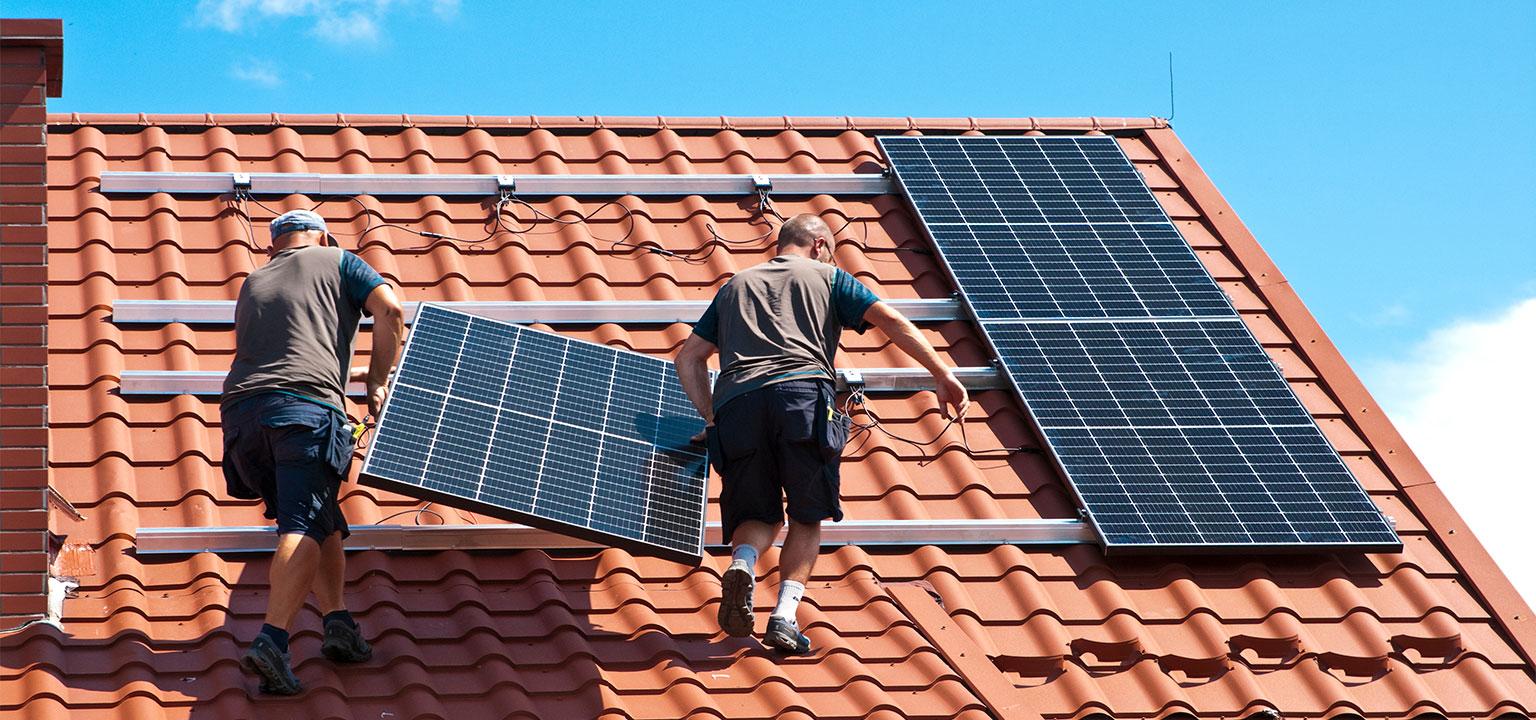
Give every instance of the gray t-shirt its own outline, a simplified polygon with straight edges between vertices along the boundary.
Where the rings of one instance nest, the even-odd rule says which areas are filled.
[[[249,275],[242,286],[236,306],[236,356],[224,384],[221,406],[226,407],[245,397],[270,392],[290,394],[344,412],[344,391],[353,352],[353,344],[368,295],[385,280],[355,254],[333,247],[303,246],[281,251],[266,264]]]
[[[862,316],[879,298],[855,278],[834,266],[798,255],[782,255],[738,273],[718,291],[712,303],[694,327],[693,333],[719,347],[721,370],[714,387],[713,404],[716,409],[745,392],[797,378],[833,380],[833,363],[842,330],[847,327],[862,333],[869,326]]]

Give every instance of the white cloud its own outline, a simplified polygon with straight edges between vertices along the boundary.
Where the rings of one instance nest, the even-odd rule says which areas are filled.
[[[276,70],[270,63],[262,62],[253,62],[234,66],[231,70],[231,77],[262,87],[273,88],[283,85],[283,80]]]
[[[262,12],[272,15],[289,16],[300,15],[318,7],[322,7],[326,4],[318,0],[259,0]],[[228,2],[233,0],[224,0]]]
[[[433,14],[441,20],[451,19],[457,15],[459,5],[457,0],[289,0],[199,0],[194,13],[194,23],[233,33],[276,22],[297,21],[307,24],[309,34],[324,41],[342,45],[364,45],[377,43],[383,35],[382,28],[386,21],[402,7],[427,5]]]
[[[1492,318],[1461,320],[1431,333],[1409,357],[1369,367],[1373,391],[1409,444],[1468,525],[1527,600],[1536,602],[1536,554],[1529,552],[1531,511],[1536,505],[1536,463],[1531,460],[1529,449],[1536,441],[1536,297],[1515,304]]]
[[[364,42],[369,43],[376,42],[379,38],[378,28],[374,20],[365,13],[356,11],[343,15],[323,15],[318,18],[312,32],[316,36],[324,40],[341,44]]]
[[[200,25],[212,26],[228,32],[238,31],[242,27],[245,13],[253,3],[252,0],[199,0],[195,13],[196,19]]]

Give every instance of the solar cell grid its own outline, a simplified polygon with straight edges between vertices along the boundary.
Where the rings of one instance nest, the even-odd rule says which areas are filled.
[[[1389,546],[1397,541],[1377,509],[1315,426],[1271,427],[1050,428],[1043,431],[1110,545],[1269,546]]]
[[[424,304],[417,316],[362,472],[365,483],[507,519],[681,561],[696,562],[701,557],[707,470],[706,454],[689,439],[704,427],[665,361]]]
[[[1226,315],[1232,311],[1228,300],[1171,225],[1121,224],[1109,227],[1064,223],[1052,225],[1000,224],[977,226],[940,224],[932,230],[935,241],[941,245],[957,279],[966,286],[978,316],[983,319],[1080,318]]]
[[[1312,421],[1264,351],[1247,332],[1240,319],[1224,321],[985,323],[984,327],[1040,426],[1047,428],[1075,426],[1250,424],[1308,424]]]
[[[902,137],[880,138],[893,171],[1016,388],[1110,548],[1327,547],[1397,549],[1397,536],[1339,457],[1112,137]]]
[[[1182,238],[1111,137],[894,137],[880,139],[906,192],[934,240],[973,300],[973,310],[983,319],[1199,316],[1231,314],[1231,304]]]

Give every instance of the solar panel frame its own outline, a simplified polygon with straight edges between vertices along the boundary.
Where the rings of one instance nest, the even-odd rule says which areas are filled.
[[[1112,137],[1032,137],[1022,136],[930,137],[886,136],[878,141],[895,168],[902,156],[917,157],[916,149],[939,140],[974,145],[998,143],[997,161],[977,167],[972,150],[922,149],[923,159],[936,169],[902,167],[896,177],[926,232],[931,236],[978,320],[1134,317],[1221,317],[1236,312]],[[952,160],[963,159],[975,169],[975,183],[956,185],[953,179],[939,174],[933,155]],[[1002,145],[1043,144],[1039,164],[1021,169],[1003,153]],[[1059,192],[1039,193],[1026,188],[1023,195],[986,185],[988,180],[1058,185]],[[1091,259],[1083,257],[1083,240],[1097,241],[1103,250]],[[1041,280],[1037,285],[1011,286],[1014,272]],[[1079,171],[1062,175],[1057,163],[1082,160]],[[1093,165],[1091,157],[1118,159],[1120,166]],[[1016,250],[1013,257],[999,258],[998,249]],[[1128,262],[1127,251],[1138,249],[1136,262]],[[997,266],[1000,261],[1012,272],[1006,278]],[[1069,240],[1074,244],[1070,255],[1063,250]],[[1042,257],[1047,250],[1055,250],[1055,257]],[[984,292],[977,282],[990,282]],[[1074,297],[1056,297],[1066,291]]]
[[[1089,428],[1044,428],[1041,436],[1069,478],[1107,548],[1122,552],[1173,551],[1191,553],[1242,550],[1322,550],[1399,551],[1401,542],[1382,522],[1381,512],[1359,486],[1352,473],[1316,426],[1246,426],[1128,426]],[[1304,472],[1305,482],[1291,481]]]
[[[702,561],[709,475],[707,451],[689,439],[705,424],[688,402],[666,360],[457,311],[439,305],[423,304],[390,385],[390,397],[377,423],[360,476],[363,484],[640,553],[694,565]],[[454,344],[445,345],[438,324],[462,321],[452,366],[443,363]],[[526,349],[528,361],[559,368],[554,374],[518,372]],[[516,340],[512,347],[494,349],[496,334]],[[494,405],[484,402],[490,389],[497,386]],[[432,438],[410,434],[431,426]],[[589,485],[571,482],[589,471]],[[445,427],[453,443],[438,443]],[[471,366],[465,366],[465,354],[478,354]],[[544,483],[546,478],[568,481],[566,485]],[[581,383],[562,383],[567,373]],[[485,335],[471,343],[471,333]]]
[[[1154,327],[1167,324],[1181,326],[1211,324],[1236,334],[1231,339],[1263,356],[1251,358],[1266,367],[1284,388],[1285,395],[1272,400],[1302,415],[1297,424],[1273,425],[1138,425],[1127,415],[1123,424],[1108,428],[1131,434],[1165,435],[1170,431],[1208,432],[1217,427],[1242,433],[1258,430],[1292,435],[1292,442],[1303,442],[1307,452],[1322,452],[1325,467],[1339,483],[1334,501],[1357,504],[1349,509],[1351,528],[1336,525],[1344,540],[1309,530],[1292,540],[1277,533],[1265,533],[1257,542],[1250,538],[1240,542],[1212,543],[1193,533],[1194,541],[1172,537],[1132,538],[1119,531],[1111,511],[1098,512],[1090,498],[1096,490],[1089,486],[1087,497],[1072,470],[1063,461],[1073,430],[1104,431],[1106,426],[1042,425],[1026,395],[1019,368],[1000,361],[1000,370],[1029,410],[1029,421],[1049,449],[1052,462],[1062,471],[1107,553],[1177,552],[1190,554],[1223,552],[1238,549],[1245,551],[1400,551],[1402,546],[1388,519],[1383,515],[1303,406],[1231,303],[1177,230],[1115,139],[1107,136],[1093,138],[1081,136],[1025,138],[1021,140],[1098,144],[1097,148],[1080,152],[1086,160],[1091,154],[1120,162],[1122,171],[1106,180],[1094,174],[1105,190],[1098,195],[1130,208],[1118,222],[1109,209],[1101,205],[1072,205],[1081,214],[1066,225],[1083,224],[1101,228],[1108,224],[1122,226],[1153,224],[1164,230],[1160,238],[1176,238],[1177,246],[1163,249],[1179,261],[1173,264],[1185,268],[1190,261],[1198,265],[1198,272],[1181,273],[1184,283],[1175,285],[1175,291],[1207,288],[1193,304],[1146,303],[1156,295],[1137,296],[1135,304],[1100,304],[1088,307],[1053,301],[1030,307],[1013,306],[1014,312],[998,312],[973,299],[974,289],[969,287],[940,238],[947,225],[967,225],[964,211],[987,208],[979,199],[962,193],[964,202],[955,202],[953,208],[939,207],[941,222],[933,223],[924,210],[924,191],[928,192],[927,201],[935,200],[944,183],[938,172],[925,173],[921,168],[914,179],[909,169],[898,167],[899,150],[893,158],[894,147],[903,143],[920,143],[939,139],[966,142],[982,141],[983,137],[884,137],[878,139],[896,179],[924,230],[935,242],[935,254],[957,288],[968,312],[996,357],[1006,359],[993,335],[997,329],[1097,323],[1139,323]],[[1047,204],[1036,203],[1042,210],[1039,223],[1024,223],[1025,226],[1051,225],[1044,211],[1057,211],[1067,206],[1062,197],[1052,197]],[[1008,227],[1010,231],[1019,223],[1007,223],[1002,204],[993,203],[999,211],[988,227]],[[1062,179],[1062,188],[1081,187],[1086,178],[1079,175]],[[1213,302],[1210,290],[1220,296],[1220,302]],[[1010,201],[1014,207],[1029,207],[1017,203],[1017,196]],[[1309,456],[1313,465],[1318,462],[1317,456]],[[1170,267],[1153,262],[1151,267]],[[1118,316],[1108,310],[1125,312]],[[1019,252],[1026,250],[1020,242]],[[1079,467],[1076,474],[1085,475]]]
[[[1108,554],[1161,553],[1210,554],[1233,550],[1290,553],[1297,551],[1402,551],[1402,541],[1286,382],[1241,318],[1223,319],[1134,319],[1127,321],[1033,321],[979,322],[1001,371],[1028,410],[1029,421],[1067,483]],[[1233,359],[1211,357],[1218,388],[1230,388],[1230,381],[1219,376],[1269,371],[1277,383],[1265,400],[1291,410],[1295,423],[1269,424],[1212,422],[1212,418],[1171,418],[1160,411],[1134,411],[1116,396],[1155,387],[1154,382],[1133,382],[1128,390],[1117,382],[1091,381],[1100,386],[1099,398],[1070,398],[1075,405],[1098,401],[1097,414],[1113,408],[1121,417],[1105,424],[1086,423],[1080,414],[1037,411],[1041,395],[997,341],[1009,342],[1007,332],[1056,332],[1073,327],[1114,327],[1122,324],[1166,336],[1165,325],[1204,332],[1214,324],[1239,345],[1250,344],[1252,355]],[[1183,470],[1180,496],[1193,502],[1215,499],[1250,476],[1250,494],[1304,493],[1272,502],[1280,516],[1261,517],[1249,506],[1243,524],[1254,529],[1266,523],[1290,522],[1291,530],[1243,536],[1202,531],[1200,523],[1216,524],[1209,510],[1187,510],[1175,502],[1147,509],[1128,497],[1115,508],[1114,490],[1126,490],[1126,474],[1136,469],[1123,461],[1113,469],[1085,467],[1101,457],[1153,455],[1146,438],[1207,438],[1204,442],[1183,442],[1187,454],[1157,453],[1157,468],[1129,476],[1141,491],[1158,483],[1151,478],[1189,458],[1196,462]],[[1253,450],[1251,445],[1264,440],[1264,433],[1288,438],[1284,455]],[[1220,463],[1247,456],[1274,457],[1270,462],[1250,462],[1218,478]],[[1202,399],[1209,395],[1210,378],[1194,379],[1175,364],[1174,376],[1182,376]],[[1245,446],[1211,440],[1210,432],[1244,437]],[[1247,413],[1264,404],[1242,398],[1229,409]],[[1124,441],[1110,448],[1103,447],[1104,438],[1134,438],[1142,447]],[[1306,493],[1319,493],[1304,514],[1297,502],[1307,502]],[[1290,477],[1306,476],[1305,488],[1289,487]],[[1211,417],[1222,413],[1217,407],[1209,407]],[[1148,400],[1152,408],[1164,402]],[[1207,481],[1211,487],[1192,487]]]
[[[982,323],[1012,381],[1041,427],[1200,425],[1313,425],[1313,420],[1241,318],[1221,320],[992,322]]]

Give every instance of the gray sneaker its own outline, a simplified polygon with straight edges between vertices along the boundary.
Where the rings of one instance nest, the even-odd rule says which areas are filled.
[[[795,620],[778,616],[771,616],[764,637],[764,643],[769,646],[786,654],[793,655],[808,655],[812,650],[809,639],[801,633]]]
[[[721,578],[722,597],[718,612],[718,622],[723,631],[731,637],[746,637],[752,634],[754,623],[753,610],[755,579],[751,569],[744,560],[734,559]]]
[[[296,695],[302,692],[302,685],[292,671],[289,653],[278,649],[275,643],[264,635],[258,635],[242,659],[242,665],[260,676],[261,680],[259,688],[262,693],[281,695]]]
[[[371,646],[363,637],[358,626],[343,620],[333,620],[324,623],[324,639],[321,650],[326,657],[337,663],[361,663],[370,660],[372,656]]]

